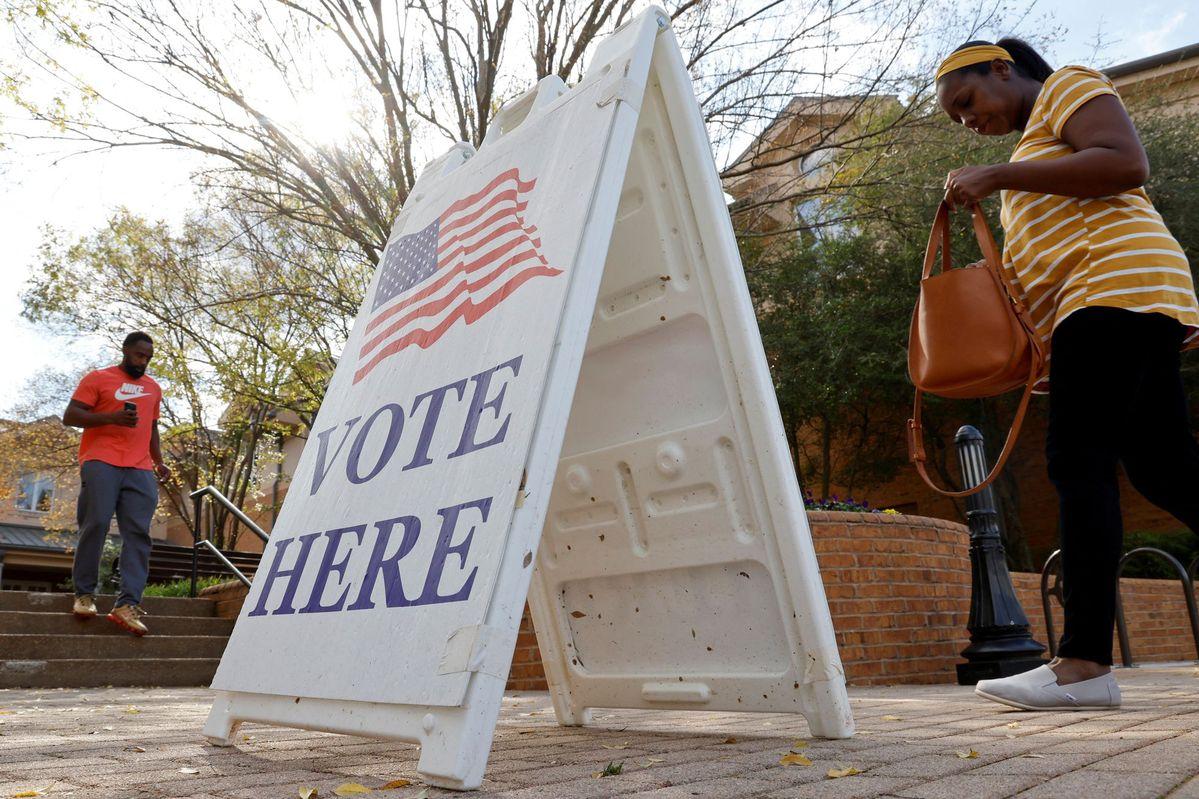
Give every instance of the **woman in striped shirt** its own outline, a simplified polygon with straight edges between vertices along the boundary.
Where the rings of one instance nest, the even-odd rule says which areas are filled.
[[[1054,70],[1027,44],[1017,39],[968,43],[947,57],[937,72],[936,95],[944,112],[983,136],[1023,132],[1008,163],[963,167],[948,174],[945,193],[952,207],[973,203],[1000,191],[1004,271],[1021,296],[1050,355],[1047,451],[1049,476],[1059,495],[1065,622],[1057,660],[1015,677],[980,682],[975,692],[989,699],[1028,709],[1119,707],[1121,695],[1111,672],[1117,565],[1123,537],[1117,482],[1118,462],[1141,494],[1199,533],[1199,450],[1190,428],[1188,406],[1180,378],[1180,350],[1199,345],[1199,310],[1188,260],[1142,189],[1150,168],[1135,128],[1108,77],[1079,65]]]

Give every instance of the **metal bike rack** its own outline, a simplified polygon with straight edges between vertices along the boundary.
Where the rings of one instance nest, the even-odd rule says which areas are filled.
[[[1161,549],[1150,547],[1138,547],[1126,553],[1120,558],[1117,569],[1116,612],[1116,623],[1121,652],[1122,666],[1133,667],[1134,663],[1127,628],[1119,582],[1127,563],[1133,556],[1142,555],[1159,556],[1168,562],[1177,573],[1182,586],[1193,638],[1199,656],[1199,616],[1194,591],[1194,574],[1199,565],[1199,556],[1192,561],[1189,568],[1185,568],[1178,559]],[[1041,595],[1051,656],[1057,657],[1057,639],[1054,629],[1049,596],[1056,596],[1060,605],[1064,605],[1060,565],[1060,550],[1055,550],[1047,559],[1041,571]],[[1054,579],[1052,588],[1048,585],[1052,572]]]

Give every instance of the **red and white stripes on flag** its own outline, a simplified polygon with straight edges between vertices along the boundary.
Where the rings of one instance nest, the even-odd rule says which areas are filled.
[[[539,251],[541,242],[534,226],[526,224],[523,215],[536,180],[522,180],[516,168],[501,173],[480,190],[454,202],[424,229],[391,242],[384,254],[372,304],[372,314],[366,326],[353,382],[359,382],[385,359],[414,344],[428,349],[461,318],[468,326],[499,305],[520,286],[535,277],[560,275],[563,270],[551,267]]]

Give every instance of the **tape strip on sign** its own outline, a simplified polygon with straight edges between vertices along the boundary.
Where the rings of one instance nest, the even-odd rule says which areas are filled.
[[[509,670],[512,650],[515,644],[516,632],[483,625],[472,625],[459,628],[448,638],[439,666],[439,674],[444,675],[466,672],[487,674],[502,679],[506,678]]]
[[[807,660],[804,669],[802,683],[807,684],[820,681],[843,680],[844,676],[843,669],[837,649],[819,648],[813,648],[805,652]]]

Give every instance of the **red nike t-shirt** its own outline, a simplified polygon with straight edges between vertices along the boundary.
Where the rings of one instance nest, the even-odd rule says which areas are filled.
[[[71,399],[88,406],[95,413],[110,413],[123,410],[125,402],[132,402],[137,406],[138,418],[136,427],[109,424],[83,429],[78,459],[81,464],[89,460],[98,460],[114,466],[153,470],[149,447],[153,430],[159,417],[161,390],[158,384],[150,377],[133,378],[118,365],[91,372],[82,378]]]

